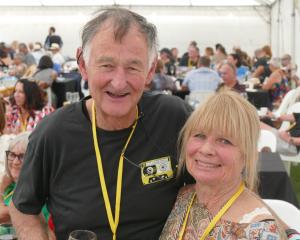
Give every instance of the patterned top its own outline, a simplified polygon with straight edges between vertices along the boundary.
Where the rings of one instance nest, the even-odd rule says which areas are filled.
[[[290,90],[288,80],[286,77],[283,77],[280,83],[274,83],[271,89],[270,88],[271,101],[274,102],[281,102],[282,99],[289,90]]]
[[[268,220],[251,223],[238,223],[226,220],[221,219],[216,225],[206,239],[213,240],[220,240],[224,239],[228,240],[247,239],[262,239],[275,240],[280,239],[279,230],[274,220]],[[173,209],[165,225],[159,240],[177,240],[186,214],[188,204],[193,196],[194,188],[186,188],[181,190],[178,196]],[[182,240],[199,240],[212,218],[212,217],[207,208],[202,204],[198,202],[197,198],[194,199],[187,222],[187,226]]]
[[[17,133],[25,131],[32,131],[36,126],[39,121],[44,117],[54,111],[54,110],[55,109],[50,106],[45,106],[43,109],[34,111],[32,116],[30,115],[27,120],[26,123],[22,123],[20,116],[21,116],[19,107],[15,105],[15,106],[12,107],[11,111],[8,111],[6,115],[6,120],[7,124],[6,126],[9,133]]]

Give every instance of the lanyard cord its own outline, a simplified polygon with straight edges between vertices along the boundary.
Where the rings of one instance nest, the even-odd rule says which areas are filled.
[[[208,235],[220,219],[231,206],[244,190],[244,183],[242,182],[239,188],[235,194],[231,197],[221,209],[215,216],[211,221],[209,225],[208,225],[200,239],[200,240],[204,240]],[[196,195],[196,193],[194,193],[188,205],[186,214],[184,220],[183,225],[180,232],[179,231],[179,235],[178,239],[181,240],[182,240],[185,230],[187,223],[188,218],[190,211],[191,208]]]
[[[14,192],[15,191],[12,191],[2,199],[4,200],[8,199]]]
[[[132,127],[132,129],[126,142],[122,150],[119,161],[117,180],[116,194],[115,209],[115,217],[113,218],[112,212],[105,180],[101,157],[98,142],[96,128],[96,115],[95,104],[93,100],[92,105],[92,127],[94,147],[97,161],[98,169],[100,184],[104,200],[107,215],[109,222],[110,227],[113,234],[113,240],[116,240],[116,233],[119,221],[120,213],[121,196],[122,188],[123,163],[124,161],[124,154],[129,143],[135,130],[137,124],[138,114],[138,109],[136,112],[136,120]]]

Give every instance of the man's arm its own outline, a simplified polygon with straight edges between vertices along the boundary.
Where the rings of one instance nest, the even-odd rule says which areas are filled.
[[[16,230],[17,234],[19,240],[49,240],[47,226],[44,220],[38,215],[30,215],[21,213],[14,205],[12,201],[9,207],[9,211],[11,218],[12,223],[14,226]]]

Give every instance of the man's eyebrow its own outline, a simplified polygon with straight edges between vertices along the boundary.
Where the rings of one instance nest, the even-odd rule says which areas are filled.
[[[97,63],[106,62],[104,61],[113,62],[113,58],[111,57],[106,56],[102,56],[96,59],[96,61]]]
[[[133,64],[139,66],[143,66],[143,65],[142,61],[135,59],[131,60],[128,61],[129,64]]]

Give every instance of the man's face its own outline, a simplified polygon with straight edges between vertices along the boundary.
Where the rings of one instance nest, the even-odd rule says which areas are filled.
[[[221,77],[223,80],[225,84],[226,85],[231,84],[234,80],[235,82],[235,74],[233,70],[230,66],[226,65],[223,65],[220,70],[220,73]]]
[[[123,38],[121,42],[115,40],[112,24],[108,22],[103,25],[101,29],[91,41],[89,59],[84,59],[87,61],[80,67],[83,78],[88,80],[91,94],[96,104],[97,113],[107,117],[122,118],[132,115],[136,110],[136,106],[143,92],[144,88],[151,80],[154,69],[149,70],[148,53],[148,49],[146,41],[143,35],[138,31],[137,27],[132,26],[129,32]]]

